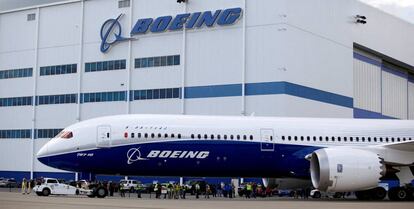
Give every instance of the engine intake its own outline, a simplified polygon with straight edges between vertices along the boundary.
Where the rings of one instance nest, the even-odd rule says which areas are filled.
[[[380,179],[385,173],[385,167],[382,163],[382,161],[377,154],[368,151],[351,148],[326,148],[315,151],[311,154],[310,165],[311,179],[314,187],[322,191],[344,192],[351,191],[356,191],[370,189],[378,186]]]

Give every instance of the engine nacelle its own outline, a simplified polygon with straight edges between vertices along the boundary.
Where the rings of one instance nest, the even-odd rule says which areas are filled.
[[[381,177],[385,174],[385,167],[382,163],[382,161],[377,154],[367,151],[357,149],[341,147],[343,148],[326,148],[317,150],[311,154],[310,164],[310,168],[312,183],[314,187],[322,191],[344,192],[351,191],[357,191],[369,189],[377,187]]]

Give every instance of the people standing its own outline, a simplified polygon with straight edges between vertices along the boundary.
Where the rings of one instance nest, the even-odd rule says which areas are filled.
[[[22,193],[24,196],[27,192],[27,182],[26,178],[23,178],[22,183],[21,187],[22,185]]]
[[[209,199],[209,195],[211,191],[210,188],[209,184],[206,184],[205,197],[205,198]]]
[[[124,185],[122,182],[119,187],[120,191],[120,193],[121,197],[125,197],[125,192]]]
[[[196,183],[195,186],[195,191],[197,200],[199,197],[200,190],[200,186],[199,183]]]

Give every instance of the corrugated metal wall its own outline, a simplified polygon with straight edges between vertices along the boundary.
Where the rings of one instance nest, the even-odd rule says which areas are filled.
[[[382,76],[382,114],[395,118],[406,119],[408,118],[407,100],[408,95],[407,88],[407,78],[400,75],[397,75],[392,72],[392,70],[386,70],[385,71],[383,67]]]
[[[409,111],[409,118],[410,120],[414,120],[414,78],[411,78],[409,83],[408,84],[408,91],[409,109],[408,107]]]
[[[358,59],[354,59],[354,107],[361,109],[380,113],[381,111],[381,69],[380,67],[363,61]]]
[[[356,50],[354,54],[354,108],[365,113],[354,115],[358,118],[387,118],[410,119],[414,119],[414,83],[413,79],[408,77],[407,71],[396,66],[392,66],[388,64],[384,64],[380,58],[364,52]]]

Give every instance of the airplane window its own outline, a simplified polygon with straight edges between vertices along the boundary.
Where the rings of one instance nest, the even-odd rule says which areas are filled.
[[[253,140],[253,135],[250,135],[250,140]]]
[[[224,135],[224,139],[227,140],[227,135]]]
[[[172,134],[170,135],[172,139],[173,138],[175,137],[175,134]]]
[[[146,132],[144,135],[145,138],[148,138],[148,134]]]
[[[273,140],[273,136],[270,136],[270,140],[272,141]]]
[[[213,134],[209,137],[212,139],[214,139],[214,135]]]
[[[331,137],[331,140],[334,141],[335,141],[335,137]]]
[[[221,139],[221,135],[217,135],[217,139]]]
[[[288,136],[288,140],[291,141],[291,136]]]
[[[350,141],[353,142],[353,137],[350,137]]]
[[[329,141],[329,137],[327,135],[325,138],[326,141]]]
[[[191,138],[194,139],[194,134],[191,134]]]
[[[162,136],[159,132],[158,137],[158,138],[162,138],[160,137]],[[167,137],[166,136],[166,138],[167,138]]]
[[[207,134],[204,134],[204,139],[207,139],[208,138]]]
[[[313,136],[313,141],[316,141],[316,136]]]
[[[245,135],[243,135],[243,139],[246,140],[247,140],[247,136]]]
[[[294,136],[294,140],[297,141],[298,139],[298,137],[296,136]]]
[[[387,136],[386,138],[386,142],[389,142],[389,138]]]
[[[374,138],[374,142],[377,142],[377,138],[375,136]]]
[[[383,138],[381,136],[380,141],[381,142],[383,142]]]
[[[406,141],[406,138],[403,138],[403,141]]]
[[[240,140],[240,135],[237,135],[237,140]]]
[[[164,138],[168,138],[168,134],[166,132],[164,135]]]
[[[371,137],[368,137],[368,142],[371,142]]]
[[[141,138],[141,133],[138,133],[137,136],[139,138]]]
[[[322,141],[322,136],[320,136],[319,139],[319,141]]]
[[[61,136],[60,137],[60,138],[67,139],[72,138],[73,137],[73,133],[69,131],[70,132],[63,132]]]
[[[285,140],[285,136],[280,137],[283,139],[281,140]]]
[[[178,139],[181,139],[181,134],[179,134],[177,135]]]
[[[300,137],[301,141],[304,141],[304,137],[302,136]]]
[[[310,141],[310,136],[307,136],[307,141]]]
[[[197,135],[198,139],[201,139],[201,135],[199,134]]]
[[[131,138],[134,138],[135,134],[133,133],[131,133]]]
[[[362,137],[362,142],[365,142],[365,137]]]
[[[398,137],[397,140],[399,142],[402,140]]]
[[[234,136],[232,135],[230,135],[230,139],[233,140],[234,138]]]
[[[347,137],[344,137],[344,141],[347,142]]]
[[[359,137],[356,137],[356,141],[359,142]]]
[[[340,142],[341,141],[341,137],[338,137],[338,141]]]
[[[151,133],[151,138],[154,138],[155,136],[155,134],[153,133]]]
[[[395,141],[393,136],[391,139],[392,143],[393,142]]]

